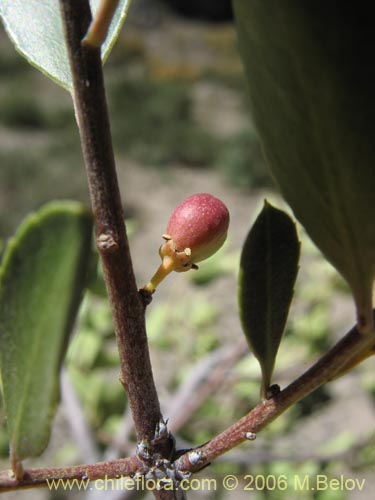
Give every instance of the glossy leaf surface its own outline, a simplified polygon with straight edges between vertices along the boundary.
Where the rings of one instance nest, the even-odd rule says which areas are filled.
[[[294,286],[298,269],[299,251],[300,247],[297,236],[295,225],[286,213],[273,207],[269,203],[265,202],[263,210],[257,218],[246,239],[241,255],[239,281],[239,301],[240,315],[244,332],[248,341],[250,348],[259,361],[262,372],[262,378],[261,397],[265,398],[270,384],[276,356],[284,330],[294,290]]]

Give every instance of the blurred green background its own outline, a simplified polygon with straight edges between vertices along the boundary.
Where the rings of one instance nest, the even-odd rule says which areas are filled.
[[[194,192],[208,191],[222,199],[232,212],[228,242],[218,254],[200,266],[200,271],[171,276],[159,289],[146,315],[152,360],[164,415],[169,419],[179,447],[191,447],[207,441],[258,403],[260,373],[257,363],[244,344],[237,315],[236,278],[241,245],[266,196],[284,209],[264,164],[247,105],[245,84],[232,21],[218,23],[182,17],[162,4],[142,0],[132,6],[129,19],[105,67],[105,74],[117,165],[138,285],[146,283],[158,264],[158,246],[168,218],[176,203]],[[370,490],[375,487],[374,412],[375,394],[373,363],[370,359],[348,376],[313,393],[284,414],[260,434],[255,442],[247,443],[218,460],[203,473],[218,480],[217,490],[190,493],[189,498],[225,499],[248,498],[249,492],[242,492],[248,482],[244,478],[235,492],[227,492],[219,483],[226,474],[275,476],[286,475],[290,485],[294,478],[324,474],[330,477],[365,478],[365,490],[280,491],[271,488],[250,492],[253,499],[357,500],[370,498]],[[30,66],[17,54],[1,29],[0,40],[0,238],[3,244],[26,214],[52,198],[71,198],[89,202],[78,136],[69,95]],[[98,278],[85,297],[66,361],[62,387],[62,398],[50,445],[39,459],[29,461],[26,466],[57,466],[126,456],[134,450],[134,436],[122,387],[118,380],[118,358],[109,310],[99,269]],[[285,387],[336,340],[354,323],[354,310],[345,285],[299,228],[302,245],[302,262],[290,318],[277,361],[274,381]],[[3,497],[58,499],[90,497],[93,492],[29,491]],[[8,445],[1,408],[0,451],[2,468],[7,468]],[[107,492],[100,495],[105,498],[132,498],[131,493]]]

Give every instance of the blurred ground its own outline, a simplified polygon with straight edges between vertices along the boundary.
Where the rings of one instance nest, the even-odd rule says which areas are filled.
[[[129,19],[105,68],[120,184],[129,229],[134,267],[139,285],[146,283],[160,262],[157,251],[171,211],[185,197],[195,192],[209,192],[226,202],[232,216],[228,242],[218,256],[201,265],[201,270],[172,276],[160,286],[147,314],[152,359],[163,411],[172,426],[187,412],[188,420],[178,432],[180,446],[200,444],[236,420],[257,403],[259,371],[253,356],[244,356],[212,386],[212,394],[189,416],[192,400],[201,396],[201,389],[211,372],[206,367],[232,350],[242,337],[237,312],[236,277],[240,247],[265,197],[283,207],[264,166],[246,104],[245,87],[232,23],[213,24],[180,18],[156,2],[141,0],[132,7]],[[245,475],[325,475],[365,479],[364,491],[254,491],[251,497],[256,500],[271,499],[366,500],[375,486],[374,462],[374,367],[371,359],[346,377],[323,388],[288,411],[253,441],[231,452],[204,473],[220,482],[226,474]],[[52,198],[70,197],[88,202],[86,183],[68,95],[21,60],[0,31],[0,237],[7,238],[26,213]],[[128,452],[133,445],[123,393],[117,378],[117,358],[106,302],[97,296],[86,300],[77,334],[68,354],[69,388],[78,394],[82,408],[74,409],[67,393],[57,416],[50,446],[40,459],[30,462],[33,466],[72,464]],[[354,324],[354,311],[346,287],[299,229],[303,255],[292,312],[276,366],[275,380],[283,387],[312,363],[314,359]],[[53,494],[40,490],[5,494],[2,498],[92,498],[94,493],[61,492]],[[234,493],[218,487],[216,491],[191,493],[188,498],[237,499],[248,497],[245,479]],[[80,439],[72,431],[73,420],[86,419],[95,437]],[[180,389],[201,370],[205,376],[187,398]],[[6,466],[6,439],[3,431],[0,441]],[[123,424],[131,440],[119,439]],[[121,498],[110,491],[100,498]]]

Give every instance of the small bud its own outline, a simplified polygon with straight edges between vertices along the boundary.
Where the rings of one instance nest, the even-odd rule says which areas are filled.
[[[159,252],[162,262],[158,270],[148,284],[141,289],[153,294],[158,284],[172,271],[184,272],[190,269],[197,269],[196,263],[201,261],[213,255],[223,244],[226,238],[229,222],[229,213],[227,208],[220,200],[209,194],[201,193],[190,196],[179,205],[172,214],[167,225],[166,231],[163,235],[165,242],[160,248]]]
[[[252,432],[247,432],[243,434],[246,439],[251,441],[256,439],[256,434]]]
[[[188,458],[191,465],[193,466],[197,465],[201,462],[202,458],[202,452],[193,450],[188,454]]]
[[[137,444],[136,453],[138,457],[142,460],[146,461],[150,460],[151,456],[149,450],[149,448],[146,442],[144,441],[142,441]]]

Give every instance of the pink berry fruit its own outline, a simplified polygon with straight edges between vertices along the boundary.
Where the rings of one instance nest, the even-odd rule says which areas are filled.
[[[199,193],[189,197],[179,204],[172,214],[167,225],[166,234],[162,235],[166,242],[160,248],[159,253],[162,259],[162,263],[153,277],[143,290],[153,293],[160,282],[172,271],[183,272],[193,268],[197,269],[196,263],[201,261],[213,255],[223,244],[226,238],[229,222],[229,213],[227,208],[220,200],[209,194]]]

